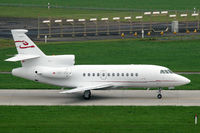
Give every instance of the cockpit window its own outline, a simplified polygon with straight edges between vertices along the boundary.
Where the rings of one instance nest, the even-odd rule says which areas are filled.
[[[173,72],[172,71],[168,69],[169,70],[160,70],[160,74],[173,74]]]
[[[167,70],[170,71],[168,72],[172,74],[173,72],[171,70]]]
[[[168,74],[169,73],[168,70],[164,70],[166,74],[167,73]]]
[[[160,73],[163,74],[165,73],[164,70],[160,70]]]

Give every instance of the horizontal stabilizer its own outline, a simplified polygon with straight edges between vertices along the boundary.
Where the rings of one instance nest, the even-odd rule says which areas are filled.
[[[10,61],[14,62],[24,60],[36,58],[40,57],[40,55],[34,55],[22,54],[19,54],[15,55],[15,56],[5,60],[6,61]]]
[[[89,90],[101,89],[111,87],[113,86],[109,84],[102,84],[100,85],[92,86],[78,87],[70,90],[66,90],[59,93],[72,93],[84,91]]]

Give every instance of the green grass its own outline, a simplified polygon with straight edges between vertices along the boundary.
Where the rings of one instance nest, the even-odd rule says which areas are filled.
[[[155,10],[172,10],[168,13],[170,14],[174,14],[178,12],[174,11],[175,10],[185,10],[181,13],[188,13],[189,9],[191,12],[195,6],[197,10],[199,7],[200,9],[200,1],[196,0],[191,1],[185,0],[168,0],[170,1],[162,0],[153,0],[149,1],[143,0],[138,1],[136,0],[100,0],[102,1],[96,0],[93,1],[89,0],[83,0],[85,1],[79,0],[69,0],[65,1],[61,0],[41,0],[43,1],[35,0],[28,1],[24,0],[20,1],[14,0],[6,1],[8,0],[1,0],[0,3],[17,4],[29,4],[25,6],[0,6],[0,17],[26,17],[37,18],[38,16],[42,17],[65,18],[72,18],[76,19],[79,18],[83,18],[87,19],[95,17],[100,18],[104,17],[108,17],[111,19],[117,16],[122,18],[126,16],[132,16],[135,22],[135,16],[142,15],[143,15],[143,11],[136,9]],[[154,17],[153,16],[152,21],[171,21],[172,19],[165,16],[160,16],[158,17]],[[49,2],[55,6],[59,6],[76,7],[72,9],[70,8],[51,8],[49,11],[47,8],[47,3]],[[138,10],[134,12],[128,11],[122,10],[124,11],[112,11],[112,9],[125,9]],[[87,8],[87,7],[92,8],[102,8],[111,9],[109,10],[91,10]],[[144,16],[143,22],[144,21],[150,21],[150,18],[148,16]],[[39,5],[46,6],[46,8],[44,7],[33,7],[29,5]],[[197,18],[193,17],[188,17],[187,20],[197,20]],[[185,18],[182,18],[178,17],[177,19],[180,21],[185,21]],[[82,8],[86,8],[88,9],[80,9],[80,7]],[[176,15],[180,16],[180,12]],[[189,2],[190,4],[187,3]]]
[[[96,18],[107,17],[112,17],[110,18],[117,16],[123,17],[128,15],[129,16],[132,14],[129,12],[121,12],[111,11],[93,10],[89,10],[71,9],[55,9],[55,8],[48,10],[47,8],[31,7],[8,7],[0,6],[0,10],[4,11],[2,12],[0,12],[0,17],[24,17],[37,18],[38,16],[43,17],[60,18],[60,17],[77,19],[80,18],[87,18],[85,19],[91,18],[98,17]]]
[[[44,53],[51,55],[74,54],[76,55],[76,64],[152,64],[164,66],[168,67],[174,71],[200,71],[200,52],[199,54],[200,48],[200,40],[175,41],[156,41],[134,40],[109,40],[105,41],[94,41],[72,42],[60,42],[44,44],[42,42],[39,46]],[[0,45],[0,71],[10,71],[16,67],[20,67],[20,63],[10,62],[3,61],[8,58],[17,53],[14,44],[7,45],[3,45],[3,48],[1,48],[1,42]]]
[[[100,0],[102,1],[96,0],[72,0],[29,0],[30,1],[24,0],[19,0],[21,1],[15,0],[8,0],[10,1],[5,0],[1,0],[0,3],[7,3],[14,4],[12,3],[19,4],[28,4],[43,5],[47,6],[48,1],[51,5],[55,5],[73,7],[79,7],[104,8],[112,8],[139,9],[171,9],[175,10],[182,9],[188,9],[193,10],[194,7],[198,8],[196,9],[200,8],[200,1],[198,0],[191,0],[193,1],[185,0],[158,0],[153,0],[149,1],[143,0],[119,0]]]
[[[0,74],[0,89],[59,89],[61,88],[56,86],[44,84],[28,80],[13,76],[9,74]],[[174,88],[177,90],[200,90],[200,75],[183,75],[191,80],[191,83],[187,85],[181,86]],[[139,89],[137,88],[132,88],[135,89]],[[144,88],[139,88],[142,89],[146,89]],[[130,89],[132,89],[131,87]]]
[[[56,86],[44,84],[33,81],[32,81],[25,79],[13,76],[10,74],[0,74],[0,89],[59,89],[61,88]]]
[[[86,18],[84,19],[96,18],[99,20],[104,17],[108,17],[111,22],[112,20],[112,18],[115,17],[120,17],[121,19],[121,21],[126,21],[123,17],[130,16],[132,17],[132,21],[136,22],[141,20],[136,20],[135,17],[138,16],[143,15],[144,12],[142,11],[133,12],[127,11],[119,11],[103,10],[77,9],[69,9],[57,8],[53,8],[49,10],[47,8],[33,7],[16,7],[4,6],[0,6],[0,10],[3,12],[0,12],[0,17],[12,17],[34,18],[38,18],[38,16],[41,18],[55,19],[59,18],[60,19],[74,18],[72,19]],[[143,17],[143,21],[148,21],[146,22],[152,21],[156,21],[154,22],[161,21],[170,22],[175,19],[173,18],[169,18],[168,15],[162,15],[158,16],[154,16],[150,17],[151,16],[145,16]],[[187,11],[181,12],[170,11],[170,14],[177,14],[177,18],[176,19],[180,21],[196,21],[199,19],[196,17],[191,17],[191,13],[190,12],[187,18],[180,17],[180,14],[183,13],[187,13]]]
[[[80,133],[78,132],[85,133],[128,133],[132,132],[137,133],[160,133],[158,132],[167,133],[197,133],[200,129],[199,123],[198,125],[194,125],[194,115],[200,113],[200,107],[172,107],[168,106],[160,107],[139,107],[135,106],[129,107],[103,107],[97,107],[93,106],[87,107],[65,106],[5,106],[0,106],[0,115],[1,119],[0,124],[0,132],[13,133],[36,133],[34,132],[41,133]]]

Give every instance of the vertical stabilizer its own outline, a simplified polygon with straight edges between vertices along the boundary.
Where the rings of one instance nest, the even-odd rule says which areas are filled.
[[[30,40],[30,39],[25,33],[29,31],[27,30],[21,29],[17,29],[15,30],[11,30],[12,35],[15,42],[16,48],[17,48],[18,54],[33,55],[39,55],[41,56],[45,55],[34,43],[34,42]]]

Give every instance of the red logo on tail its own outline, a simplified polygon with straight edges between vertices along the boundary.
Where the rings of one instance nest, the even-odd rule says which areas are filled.
[[[21,49],[30,48],[34,48],[35,46],[34,45],[28,46],[27,46],[29,43],[23,40],[24,41],[15,41],[15,43],[20,42],[22,42],[24,46],[21,46],[20,44],[19,48]]]

